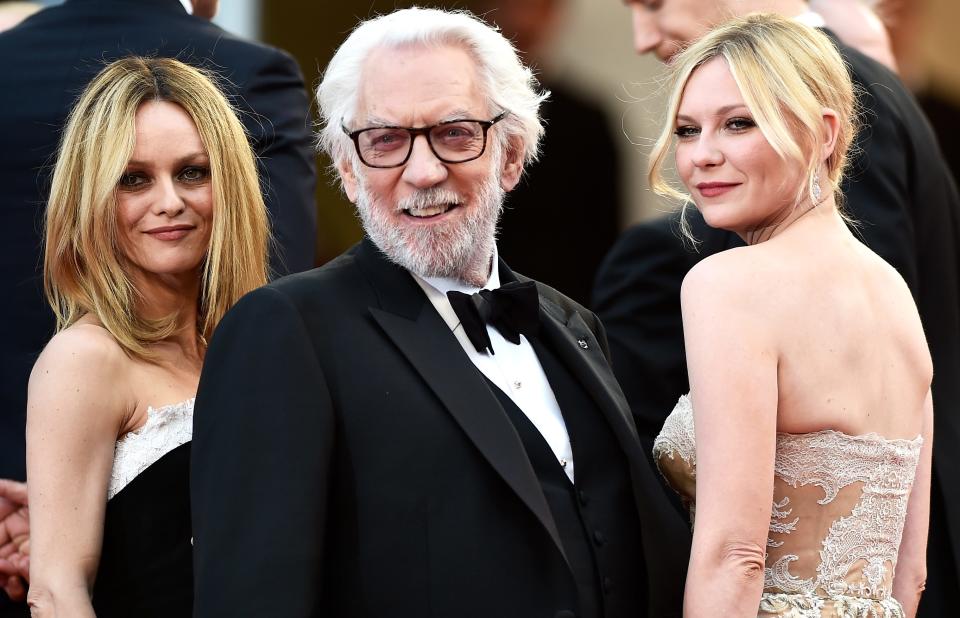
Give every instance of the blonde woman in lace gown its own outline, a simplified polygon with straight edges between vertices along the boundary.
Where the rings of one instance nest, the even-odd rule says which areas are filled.
[[[724,25],[681,54],[673,65],[675,84],[669,108],[671,124],[658,142],[651,160],[651,185],[670,194],[661,172],[672,143],[679,177],[709,225],[737,232],[748,244],[704,259],[686,276],[681,295],[691,393],[679,402],[655,443],[654,454],[662,473],[689,505],[694,531],[683,613],[691,617],[897,618],[914,615],[924,583],[932,436],[931,361],[915,305],[901,276],[852,234],[838,207],[838,187],[854,132],[855,104],[845,66],[827,38],[811,28],[773,16],[755,15]]]
[[[232,108],[206,74],[172,59],[125,58],[109,64],[86,88],[68,120],[54,173],[46,220],[44,271],[47,294],[58,319],[58,331],[38,359],[28,384],[27,459],[31,546],[29,603],[34,617],[190,617],[192,605],[191,535],[188,479],[193,400],[207,341],[218,321],[242,294],[266,282],[267,221],[252,154],[243,129]]]

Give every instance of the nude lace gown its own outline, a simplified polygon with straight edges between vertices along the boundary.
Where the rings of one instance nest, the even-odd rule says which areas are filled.
[[[890,440],[876,434],[853,436],[830,430],[806,434],[777,434],[774,488],[764,573],[764,589],[758,613],[759,618],[902,618],[901,604],[891,596],[893,575],[922,440]],[[695,518],[695,491],[696,463],[693,408],[689,396],[683,396],[677,404],[654,443],[653,454],[660,471],[690,509],[692,523]]]

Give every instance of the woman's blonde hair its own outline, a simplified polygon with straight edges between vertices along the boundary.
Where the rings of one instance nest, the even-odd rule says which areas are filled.
[[[776,153],[788,164],[803,166],[806,180],[798,189],[796,203],[813,194],[814,178],[820,166],[819,148],[823,140],[823,107],[837,112],[840,126],[834,149],[826,161],[827,175],[825,189],[835,192],[839,208],[842,196],[837,192],[847,163],[848,152],[856,134],[856,102],[848,70],[832,41],[822,32],[793,20],[773,14],[751,14],[723,24],[680,53],[671,67],[670,76],[672,87],[668,100],[667,119],[650,155],[648,177],[651,188],[658,194],[683,200],[685,210],[690,202],[690,196],[676,189],[664,178],[663,168],[672,144],[676,117],[686,84],[695,70],[715,58],[724,59],[759,128]],[[692,238],[686,218],[681,215],[681,227],[687,238]]]
[[[136,309],[141,298],[118,242],[116,186],[135,147],[135,116],[140,105],[149,101],[167,101],[181,106],[193,120],[210,160],[213,207],[211,240],[203,263],[197,325],[198,335],[207,341],[222,316],[243,294],[267,282],[268,218],[260,190],[253,152],[237,115],[209,74],[174,59],[129,57],[110,63],[87,86],[69,116],[60,146],[47,208],[44,259],[44,288],[57,319],[57,331],[70,326],[86,313],[93,313],[129,354],[149,361],[153,356],[147,346],[170,336],[176,328],[177,314],[154,320],[141,317]]]

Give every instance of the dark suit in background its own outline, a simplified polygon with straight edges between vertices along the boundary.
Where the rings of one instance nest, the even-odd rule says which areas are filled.
[[[610,123],[603,109],[562,84],[543,83],[544,88],[550,91],[550,98],[542,104],[541,111],[547,130],[542,141],[540,159],[525,170],[525,176],[506,200],[498,235],[498,249],[502,257],[516,268],[559,290],[579,303],[588,304],[596,271],[618,234],[621,197],[621,164]]]
[[[194,420],[191,478],[194,533],[195,617],[277,616],[519,618],[679,616],[690,535],[684,520],[670,506],[638,444],[627,404],[609,368],[605,335],[597,317],[550,288],[540,285],[540,332],[530,339],[561,407],[573,447],[577,484],[571,484],[538,432],[504,394],[485,379],[409,272],[391,263],[367,240],[321,269],[281,279],[244,297],[225,317],[212,340],[201,379]],[[601,572],[593,582],[578,566],[590,571],[591,554]],[[503,283],[518,279],[501,261],[499,274]],[[607,613],[590,613],[588,600],[598,600]]]
[[[862,127],[852,150],[851,165],[843,188],[848,212],[859,222],[859,234],[869,247],[898,269],[910,287],[921,315],[934,363],[935,440],[927,587],[921,601],[919,616],[936,617],[953,614],[958,591],[957,560],[960,555],[960,417],[960,200],[955,183],[941,156],[937,140],[912,96],[892,72],[833,38],[850,69],[863,108]],[[688,269],[703,257],[743,243],[734,233],[709,228],[696,212],[689,213],[695,237],[704,242],[697,254],[685,248],[676,229],[676,215],[641,225],[624,234],[604,262],[595,284],[594,307],[608,329],[614,368],[638,422],[642,441],[650,445],[679,396],[688,391],[679,295],[680,285]]]
[[[27,380],[36,356],[53,333],[54,321],[42,294],[42,220],[57,143],[65,118],[82,89],[106,62],[130,54],[169,56],[219,72],[229,97],[239,109],[260,163],[261,178],[277,244],[270,265],[280,274],[310,269],[314,264],[315,226],[314,194],[316,177],[310,132],[309,101],[298,66],[288,54],[274,48],[240,39],[207,21],[187,14],[178,0],[67,0],[64,4],[41,11],[0,37],[0,215],[6,240],[0,249],[0,281],[4,311],[0,329],[0,478],[24,479],[24,426]]]

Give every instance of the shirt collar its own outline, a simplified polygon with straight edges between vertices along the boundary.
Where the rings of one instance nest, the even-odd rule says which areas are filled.
[[[823,17],[819,14],[813,11],[807,11],[793,18],[794,20],[813,28],[822,28],[826,27],[826,23]]]
[[[482,288],[475,287],[453,278],[439,277],[423,277],[411,272],[411,274],[451,330],[455,331],[460,325],[460,321],[453,309],[446,295],[450,291],[457,291],[469,294],[475,293],[481,289],[493,290],[500,287],[500,281],[498,265],[498,252],[495,245],[491,261],[490,274],[486,283]]]

